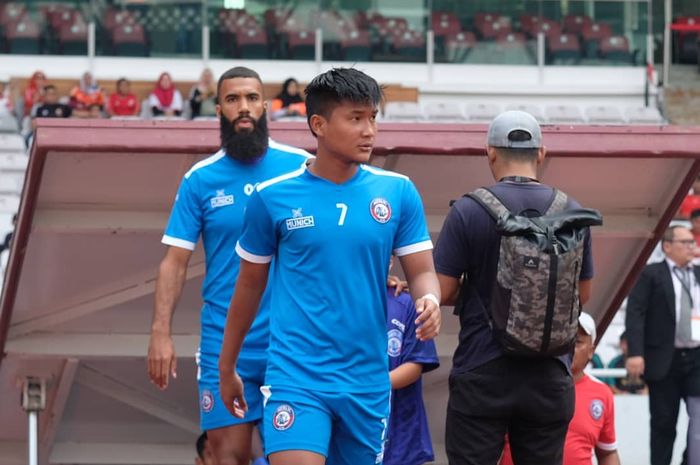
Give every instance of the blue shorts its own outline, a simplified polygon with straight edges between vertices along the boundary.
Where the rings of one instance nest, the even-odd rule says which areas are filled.
[[[241,354],[237,364],[237,371],[244,384],[244,394],[249,410],[243,419],[235,418],[224,406],[220,396],[219,379],[218,354],[210,354],[198,352],[196,358],[198,369],[197,373],[199,396],[200,418],[200,429],[204,431],[251,422],[259,422],[262,418],[263,400],[260,388],[264,383],[267,357],[265,353],[253,354]]]
[[[262,390],[265,396],[264,419],[265,455],[288,450],[301,450],[310,451],[325,456],[327,465],[373,465],[382,463],[390,405],[390,390],[370,393],[319,392],[290,387],[263,386]]]

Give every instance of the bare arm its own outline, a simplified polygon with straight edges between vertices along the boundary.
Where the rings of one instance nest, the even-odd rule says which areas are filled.
[[[392,389],[400,389],[410,385],[417,381],[420,377],[422,373],[422,365],[414,362],[408,362],[402,364],[389,372]]]
[[[441,304],[446,305],[455,305],[459,295],[460,285],[460,280],[456,278],[439,273],[437,273],[437,277],[440,285],[442,297]]]
[[[427,250],[399,257],[402,267],[405,272],[418,315],[416,322],[417,327],[416,334],[419,340],[424,341],[436,337],[439,332],[441,321],[440,305],[425,297],[432,294],[439,303],[441,294],[439,282],[434,268],[432,250]]]
[[[220,382],[221,396],[225,406],[234,415],[240,418],[244,416],[247,407],[243,394],[243,386],[236,372],[236,365],[243,341],[257,313],[260,301],[266,286],[270,263],[261,264],[253,263],[241,258],[239,274],[236,283],[234,294],[229,307],[227,316],[223,343],[219,359]],[[234,407],[234,402],[238,403],[239,408]]]
[[[591,296],[592,290],[592,278],[587,280],[579,280],[579,293],[580,301],[581,305],[585,305],[589,300]]]
[[[596,455],[599,465],[620,465],[620,461],[619,456],[617,450],[608,451],[597,448],[595,449]]]
[[[161,389],[165,389],[168,384],[170,373],[176,379],[176,356],[171,335],[171,326],[173,314],[185,283],[188,264],[192,254],[190,250],[177,247],[170,247],[160,265],[156,283],[154,311],[147,359],[148,371],[151,382]]]

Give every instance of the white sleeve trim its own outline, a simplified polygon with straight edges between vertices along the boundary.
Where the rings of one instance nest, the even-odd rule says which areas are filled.
[[[173,246],[193,251],[196,247],[196,243],[166,235],[163,235],[161,242],[166,245]]]
[[[406,246],[400,247],[394,250],[394,254],[399,257],[402,256],[433,249],[432,241],[429,238],[428,240]]]
[[[273,257],[272,255],[268,256],[262,256],[253,254],[247,251],[241,246],[237,241],[235,249],[238,255],[242,258],[252,263],[261,264],[271,263]]]
[[[598,442],[596,445],[596,447],[602,450],[608,451],[612,451],[617,450],[617,442],[616,442],[609,444]]]

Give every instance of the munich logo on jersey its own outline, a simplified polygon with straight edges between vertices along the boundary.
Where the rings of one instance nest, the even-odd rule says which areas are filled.
[[[276,430],[283,431],[289,429],[293,425],[295,418],[295,414],[293,409],[289,404],[285,404],[278,406],[273,415],[273,426]]]
[[[201,395],[200,404],[201,410],[206,413],[211,412],[214,406],[214,399],[212,393],[208,390],[203,390]]]
[[[396,357],[400,355],[402,347],[403,338],[403,334],[400,330],[396,329],[392,329],[387,332],[388,340],[388,355],[391,357]]]
[[[604,410],[604,406],[602,401],[598,399],[592,400],[589,408],[589,412],[592,418],[597,421],[603,416]]]
[[[234,204],[234,196],[231,194],[226,196],[224,189],[216,190],[216,196],[210,200],[212,208],[215,208]]]
[[[314,227],[315,225],[314,217],[312,215],[308,216],[304,216],[301,208],[292,209],[292,218],[286,219],[286,225],[288,230],[292,230],[310,227]]]
[[[370,212],[373,218],[378,222],[383,224],[388,222],[391,218],[392,209],[388,201],[382,198],[376,198],[371,201],[370,207]]]

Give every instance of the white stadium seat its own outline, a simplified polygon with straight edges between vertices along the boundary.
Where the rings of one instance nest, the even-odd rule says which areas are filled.
[[[629,107],[625,109],[625,114],[627,121],[631,124],[665,124],[665,121],[657,108],[653,107]]]
[[[389,102],[385,105],[384,114],[384,119],[390,121],[419,121],[424,119],[420,105],[416,102],[405,102]]]
[[[502,109],[500,105],[488,103],[467,103],[465,106],[465,111],[467,119],[472,122],[490,123],[494,118],[500,114]]]
[[[603,105],[589,106],[585,110],[587,121],[592,124],[621,124],[625,122],[625,120],[620,110],[617,106]]]
[[[545,122],[545,117],[541,107],[535,104],[509,104],[506,109],[509,110],[515,110],[527,112],[531,115],[541,124]]]
[[[579,108],[574,105],[560,104],[558,105],[550,105],[545,108],[545,113],[548,123],[557,124],[580,124],[585,122],[584,118]]]
[[[424,113],[427,118],[432,121],[464,121],[465,117],[459,105],[453,102],[431,102],[424,105]]]

